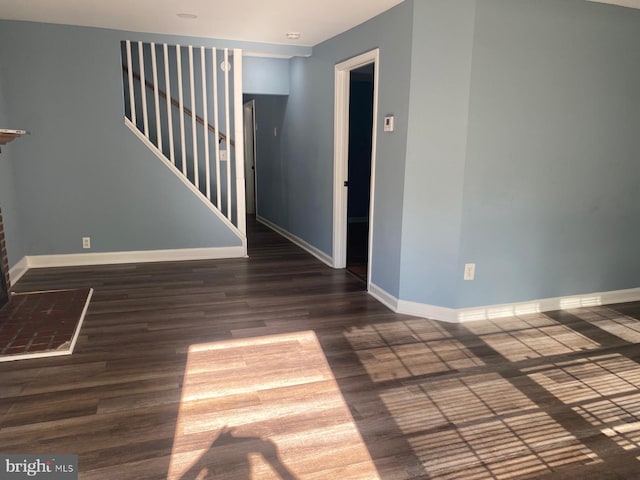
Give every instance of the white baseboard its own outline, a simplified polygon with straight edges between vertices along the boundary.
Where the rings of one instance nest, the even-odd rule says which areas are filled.
[[[541,299],[524,302],[458,309],[456,313],[458,322],[464,322],[478,320],[495,319],[530,313],[535,313],[558,310],[563,310],[584,307],[605,305],[640,300],[640,288],[585,294]]]
[[[398,305],[397,313],[400,313],[415,316],[434,319],[445,322],[454,323],[460,322],[457,315],[457,310],[449,308],[414,302],[399,300]]]
[[[9,277],[12,285],[15,285],[23,275],[27,272],[29,267],[28,264],[28,258],[25,256],[19,261],[11,268],[9,270]]]
[[[453,323],[462,323],[474,321],[497,319],[527,314],[584,307],[606,305],[640,300],[640,288],[586,294],[542,299],[508,304],[502,304],[456,309],[403,300],[398,299],[374,284],[370,285],[369,294],[397,313],[415,316]]]
[[[43,268],[100,265],[135,263],[199,260],[207,260],[246,257],[246,252],[243,246],[235,247],[220,247],[161,250],[115,252],[48,255],[27,256],[23,258],[27,267],[22,274],[31,268]]]
[[[370,283],[368,291],[369,294],[393,311],[398,313],[398,306],[399,300],[395,297],[380,287],[373,283]]]
[[[299,237],[280,227],[268,220],[262,217],[256,215],[256,220],[273,230],[308,252],[330,267],[334,268],[333,258]]]

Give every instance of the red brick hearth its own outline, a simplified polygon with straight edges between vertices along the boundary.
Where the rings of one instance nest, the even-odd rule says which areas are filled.
[[[8,299],[8,293],[10,289],[9,269],[4,230],[3,218],[1,208],[0,210],[0,308],[4,305]]]

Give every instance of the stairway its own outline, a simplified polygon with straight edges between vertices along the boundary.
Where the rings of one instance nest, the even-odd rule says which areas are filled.
[[[121,43],[125,122],[153,153],[165,162],[167,166],[187,184],[194,194],[209,206],[242,240],[246,241],[243,127],[242,122],[242,51],[200,47],[127,41]]]

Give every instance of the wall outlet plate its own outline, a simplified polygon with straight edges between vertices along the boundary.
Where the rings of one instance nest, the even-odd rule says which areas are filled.
[[[83,249],[90,249],[91,247],[91,238],[89,237],[83,237],[82,240],[82,245]]]
[[[475,276],[475,272],[476,264],[472,263],[468,263],[470,264],[465,264],[464,275],[464,280],[466,281],[470,281],[474,280]]]
[[[226,161],[228,160],[227,151],[228,150],[220,150],[220,160],[222,161]]]

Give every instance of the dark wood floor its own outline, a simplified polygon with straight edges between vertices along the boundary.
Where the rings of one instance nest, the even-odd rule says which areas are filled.
[[[78,454],[81,479],[259,479],[411,479],[640,478],[640,303],[593,307],[456,326],[394,314],[363,292],[362,283],[346,272],[332,270],[264,227],[250,221],[250,259],[32,270],[20,281],[15,290],[94,287],[95,292],[73,356],[0,363],[0,453]]]

